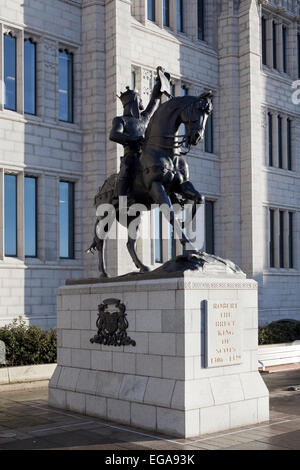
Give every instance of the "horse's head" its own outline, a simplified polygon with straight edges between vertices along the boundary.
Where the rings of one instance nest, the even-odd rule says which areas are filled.
[[[207,120],[209,115],[213,111],[212,98],[212,91],[203,94],[198,97],[182,110],[181,116],[182,122],[185,124],[186,130],[187,145],[196,145],[203,139]]]

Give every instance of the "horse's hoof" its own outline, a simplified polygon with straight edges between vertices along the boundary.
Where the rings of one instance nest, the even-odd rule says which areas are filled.
[[[151,269],[149,267],[145,266],[144,267],[140,269],[140,273],[146,273],[151,271]]]
[[[107,279],[108,277],[109,276],[105,273],[100,273],[100,274],[99,278],[102,279]]]

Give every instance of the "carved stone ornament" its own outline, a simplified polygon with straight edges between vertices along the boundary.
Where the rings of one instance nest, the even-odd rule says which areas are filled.
[[[96,323],[98,330],[97,334],[89,341],[92,343],[115,346],[124,346],[129,345],[136,346],[136,342],[127,336],[127,332],[126,331],[129,325],[125,313],[126,307],[120,300],[114,299],[106,299],[98,307],[98,317]]]

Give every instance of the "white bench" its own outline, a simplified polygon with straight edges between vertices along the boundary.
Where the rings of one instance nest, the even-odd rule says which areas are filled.
[[[259,346],[258,351],[258,366],[259,370],[266,371],[277,366],[281,366],[289,364],[294,365],[294,367],[300,366],[300,341],[295,341],[292,343],[283,343],[274,345],[263,345]]]

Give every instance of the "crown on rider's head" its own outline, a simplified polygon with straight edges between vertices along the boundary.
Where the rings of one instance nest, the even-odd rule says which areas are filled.
[[[131,100],[135,97],[137,92],[135,90],[131,90],[129,86],[126,86],[126,91],[122,93],[122,91],[120,96],[117,95],[118,97],[121,101],[123,105],[124,106],[125,106],[132,101]]]

